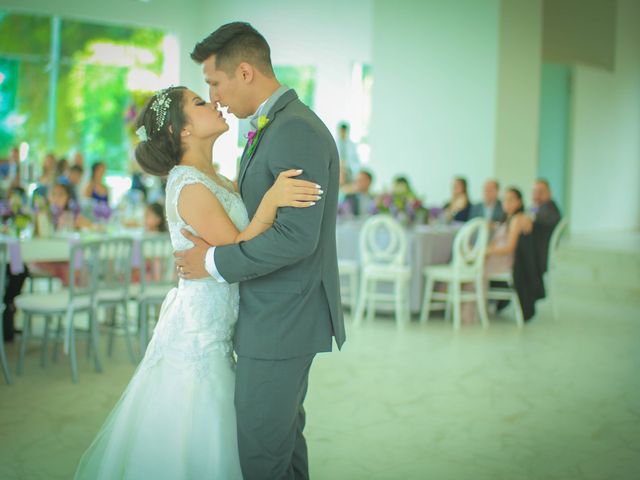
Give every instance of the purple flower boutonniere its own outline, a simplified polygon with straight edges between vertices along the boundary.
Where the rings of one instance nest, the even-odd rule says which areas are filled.
[[[258,140],[267,124],[269,123],[269,119],[265,115],[261,115],[258,119],[258,129],[250,131],[247,135],[247,141],[248,148],[247,153],[247,157],[250,157],[257,146]]]

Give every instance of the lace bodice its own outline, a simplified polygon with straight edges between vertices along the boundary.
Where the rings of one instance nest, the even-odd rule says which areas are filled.
[[[167,296],[161,310],[157,326],[141,367],[146,368],[153,366],[159,359],[164,358],[176,365],[185,365],[191,369],[195,369],[198,375],[207,374],[212,362],[212,356],[226,355],[231,359],[233,331],[238,316],[239,294],[238,284],[219,283],[210,277],[202,280],[180,280],[178,287],[173,289]],[[166,212],[172,245],[175,250],[182,250],[190,248],[194,245],[182,235],[180,229],[185,228],[196,234],[195,230],[184,222],[178,212],[178,202],[182,189],[187,185],[198,183],[203,184],[214,194],[238,229],[243,230],[248,224],[248,216],[244,205],[239,195],[233,191],[233,185],[229,180],[219,177],[226,188],[193,167],[177,166],[170,171],[166,189]]]
[[[225,184],[225,188],[194,167],[187,166],[176,166],[171,171],[167,180],[166,193],[166,213],[172,244],[175,250],[181,250],[190,248],[194,245],[179,232],[183,227],[196,234],[194,229],[185,223],[178,213],[178,202],[181,191],[187,185],[198,183],[205,185],[218,199],[234,224],[241,232],[248,224],[247,212],[239,194],[235,193],[233,184],[226,178],[219,176],[220,181]]]

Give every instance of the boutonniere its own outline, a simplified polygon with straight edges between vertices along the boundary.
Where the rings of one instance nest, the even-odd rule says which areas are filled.
[[[265,115],[261,115],[258,119],[258,125],[257,129],[249,132],[247,136],[248,142],[248,147],[247,156],[251,156],[251,155],[256,147],[258,140],[264,129],[270,121]]]

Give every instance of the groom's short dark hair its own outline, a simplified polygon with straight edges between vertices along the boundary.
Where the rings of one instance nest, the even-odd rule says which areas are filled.
[[[216,58],[216,69],[224,70],[228,74],[232,74],[240,62],[247,62],[255,66],[259,71],[268,76],[274,76],[270,55],[270,47],[265,39],[253,26],[245,22],[234,22],[223,25],[197,44],[191,54],[191,58],[198,63],[202,63],[214,54]]]

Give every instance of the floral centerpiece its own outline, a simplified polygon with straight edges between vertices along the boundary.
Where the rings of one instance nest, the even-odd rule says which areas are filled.
[[[392,216],[401,223],[406,225],[417,224],[426,224],[429,216],[428,209],[424,207],[422,201],[412,194],[401,194],[385,193],[377,197],[371,207],[371,214],[388,214]]]
[[[353,217],[354,215],[352,204],[349,198],[344,198],[339,201],[337,208],[338,217]]]
[[[101,201],[95,201],[93,204],[93,210],[92,212],[95,219],[98,223],[106,223],[110,218],[112,214],[112,210],[107,202]]]
[[[15,233],[18,235],[32,224],[32,213],[26,200],[23,193],[19,191],[13,191],[8,200],[3,201],[0,205],[0,215],[4,224],[15,229]]]

